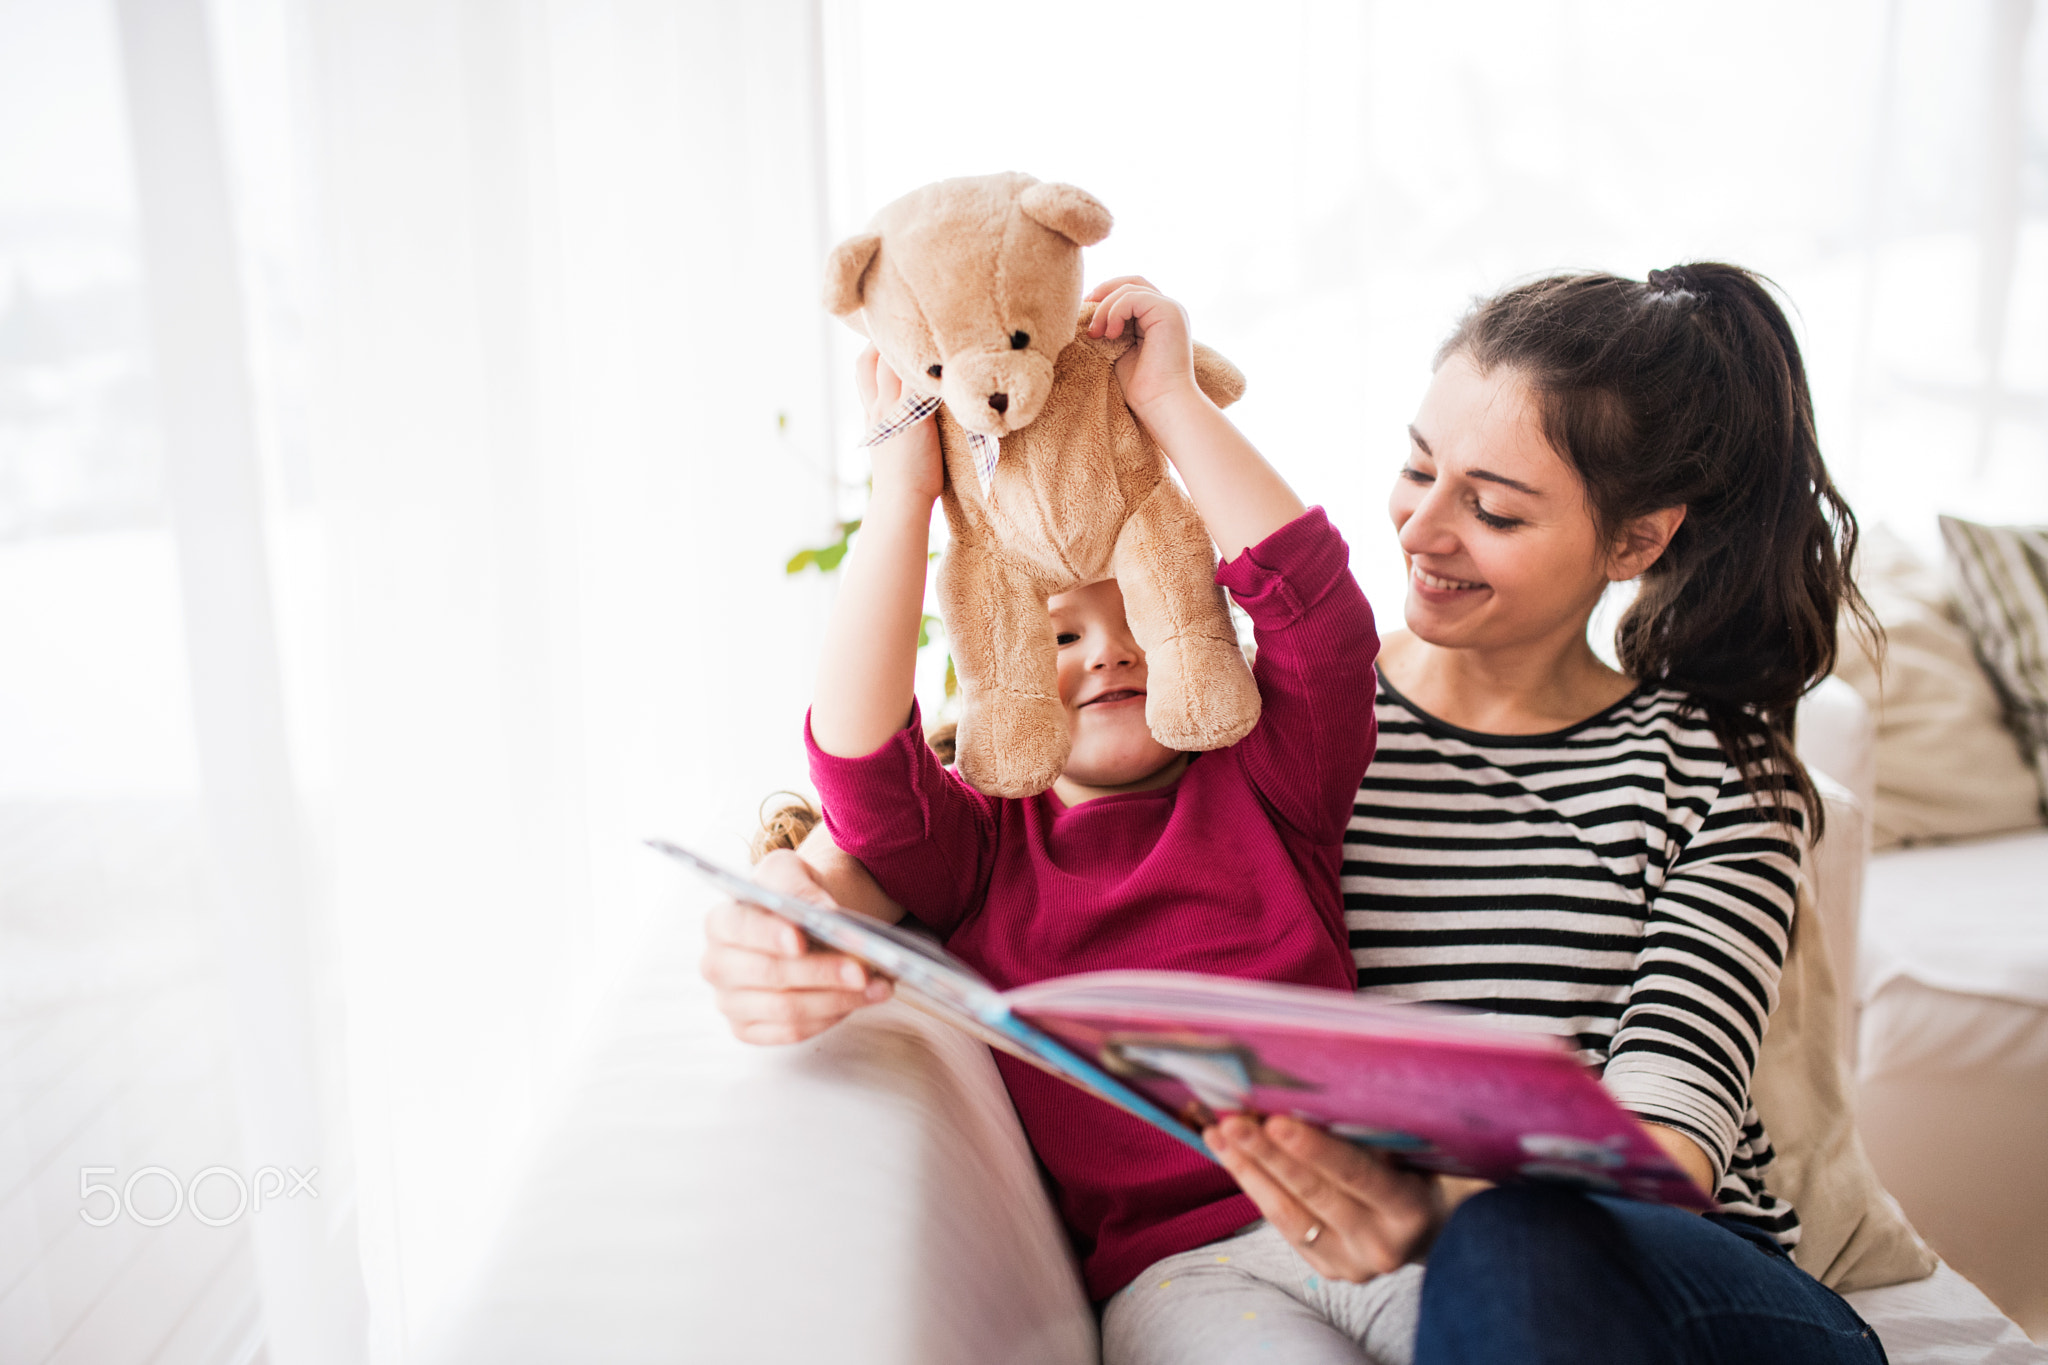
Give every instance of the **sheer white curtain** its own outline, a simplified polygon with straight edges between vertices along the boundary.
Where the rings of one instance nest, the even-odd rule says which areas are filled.
[[[0,729],[0,1358],[418,1360],[503,1213],[513,1170],[594,1003],[653,925],[702,903],[639,839],[664,833],[740,859],[760,795],[803,777],[797,730],[826,583],[782,572],[794,549],[827,538],[839,508],[816,268],[824,250],[817,15],[811,4],[546,0],[6,0],[0,7],[0,106],[51,143],[0,155],[0,609],[9,634]],[[232,1177],[272,1165],[317,1173],[306,1195],[234,1213]],[[79,1180],[121,1182],[156,1167],[111,1221]]]
[[[329,628],[332,913],[342,970],[348,1086],[374,1359],[406,1359],[483,1249],[529,1124],[593,999],[655,915],[675,911],[682,888],[638,840],[665,831],[735,854],[756,799],[802,774],[794,721],[808,690],[818,588],[783,576],[782,560],[828,524],[834,501],[815,269],[821,254],[812,15],[806,5],[312,1],[303,13],[315,191],[309,217],[323,254],[308,334],[313,469]]]
[[[371,1359],[417,1359],[486,1247],[532,1127],[593,1003],[651,925],[694,899],[638,840],[662,832],[738,856],[758,796],[802,776],[794,719],[809,685],[820,585],[782,573],[790,551],[823,535],[837,506],[815,272],[823,251],[815,14],[807,4],[221,2],[210,14],[197,2],[122,8],[159,365],[180,400],[167,407],[199,742],[227,939],[269,935],[228,971],[247,1140],[268,1159],[324,1168],[327,1226],[348,1244],[345,1265],[278,1245],[274,1220],[255,1229],[273,1359],[351,1358],[351,1304],[363,1295]],[[233,167],[233,199],[180,179],[195,159]],[[209,52],[228,117],[207,123]]]

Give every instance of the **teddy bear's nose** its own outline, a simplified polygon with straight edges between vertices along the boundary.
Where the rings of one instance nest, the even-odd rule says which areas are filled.
[[[1009,404],[1007,393],[998,392],[990,395],[987,401],[990,407],[999,414],[1005,413]]]

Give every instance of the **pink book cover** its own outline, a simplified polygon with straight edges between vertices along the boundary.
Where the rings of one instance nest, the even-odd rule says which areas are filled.
[[[1541,1180],[1696,1209],[1715,1207],[1557,1038],[1520,1032],[1472,1014],[1317,989],[1170,972],[1115,971],[1051,979],[1003,993],[1009,1009],[1195,1129],[1231,1112],[1292,1115],[1419,1168],[1500,1182]]]

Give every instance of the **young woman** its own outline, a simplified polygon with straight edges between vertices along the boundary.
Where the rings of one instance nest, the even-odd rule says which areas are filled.
[[[1820,460],[1802,364],[1786,318],[1757,278],[1734,267],[1701,263],[1632,281],[1606,275],[1555,276],[1478,304],[1441,350],[1390,505],[1410,571],[1406,632],[1386,641],[1376,699],[1380,749],[1355,805],[1342,886],[1361,989],[1482,1009],[1510,1024],[1563,1036],[1722,1203],[1713,1216],[1534,1188],[1493,1189],[1467,1198],[1295,1122],[1229,1119],[1206,1137],[1292,1256],[1251,1275],[1210,1257],[1167,1279],[1209,1301],[1207,1315],[1168,1310],[1147,1279],[1105,1306],[1105,1352],[1118,1361],[1229,1359],[1252,1344],[1229,1336],[1238,1300],[1290,1279],[1306,1309],[1335,1281],[1398,1284],[1421,1299],[1416,1361],[1878,1361],[1883,1351],[1848,1307],[1787,1260],[1797,1214],[1769,1193],[1770,1145],[1749,1101],[1749,1079],[1785,952],[1800,858],[1819,803],[1790,743],[1796,700],[1832,667],[1837,615],[1861,606],[1844,572],[1855,529]],[[763,952],[773,932],[729,906],[714,917],[705,966],[737,1030],[815,1031],[859,1001],[834,991],[732,989],[750,981],[808,982],[821,963]],[[1618,633],[1621,673],[1602,666],[1586,641],[1590,614],[1610,583],[1635,577],[1642,586]],[[847,860],[817,852],[823,883],[848,903],[873,894]],[[808,883],[808,865],[789,857],[764,864],[764,879]],[[1292,1358],[1359,1360],[1358,1347],[1335,1341]]]

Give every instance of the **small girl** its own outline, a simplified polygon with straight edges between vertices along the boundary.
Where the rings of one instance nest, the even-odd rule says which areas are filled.
[[[942,766],[923,741],[912,686],[931,511],[943,485],[939,442],[932,423],[916,425],[875,449],[873,496],[830,623],[807,733],[811,770],[834,842],[865,865],[894,903],[937,932],[949,948],[1003,989],[1062,974],[1117,968],[1177,969],[1351,990],[1355,982],[1338,887],[1344,832],[1375,742],[1369,716],[1377,641],[1371,612],[1348,567],[1348,548],[1319,508],[1310,510],[1196,386],[1186,313],[1140,278],[1101,285],[1091,335],[1114,337],[1132,323],[1142,341],[1117,363],[1128,405],[1175,466],[1224,558],[1217,574],[1255,625],[1262,719],[1236,746],[1202,755],[1170,751],[1146,727],[1146,657],[1132,639],[1116,582],[1093,583],[1051,598],[1059,691],[1073,738],[1068,766],[1050,790],[1029,799],[988,798]],[[1227,1172],[1139,1120],[1003,1054],[997,1061],[1075,1244],[1090,1298],[1104,1301],[1153,1262],[1244,1230],[1259,1213]],[[857,374],[871,419],[895,407],[901,383],[871,349]]]

